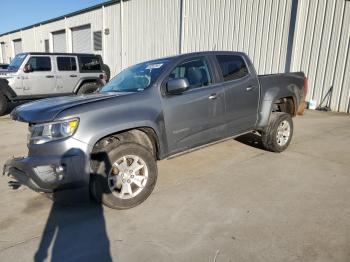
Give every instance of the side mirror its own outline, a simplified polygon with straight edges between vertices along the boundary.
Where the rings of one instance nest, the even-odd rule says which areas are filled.
[[[166,86],[166,90],[168,94],[172,94],[176,95],[181,94],[187,90],[188,90],[190,85],[189,84],[188,80],[185,78],[179,78],[177,79],[172,79],[167,82]]]
[[[28,73],[33,72],[33,68],[32,68],[31,64],[26,64],[23,69],[23,70],[24,73]]]

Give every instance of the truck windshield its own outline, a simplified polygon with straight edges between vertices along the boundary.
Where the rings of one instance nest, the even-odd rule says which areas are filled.
[[[139,92],[144,90],[152,85],[170,62],[170,59],[164,59],[160,60],[156,60],[135,65],[128,68],[124,70],[112,79],[107,85],[102,88],[100,92]]]
[[[8,70],[15,70],[17,71],[22,64],[25,58],[26,58],[26,54],[17,54],[11,62],[9,66],[8,65]]]

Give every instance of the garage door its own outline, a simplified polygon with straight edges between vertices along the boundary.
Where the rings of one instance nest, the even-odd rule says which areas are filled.
[[[56,52],[66,52],[66,35],[65,30],[61,30],[63,31],[60,31],[52,33],[53,37],[53,51]]]
[[[90,25],[89,24],[85,26],[77,27],[72,29],[72,38],[73,52],[78,53],[91,53],[92,51],[91,29]]]
[[[7,58],[6,55],[5,43],[3,41],[1,44],[1,49],[2,59],[2,63],[6,63]]]
[[[20,39],[16,39],[18,40],[13,40],[14,48],[14,52],[16,56],[18,53],[22,53],[22,40]]]

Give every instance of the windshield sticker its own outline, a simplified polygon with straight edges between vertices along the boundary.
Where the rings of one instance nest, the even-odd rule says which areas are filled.
[[[160,63],[156,64],[151,64],[146,67],[146,69],[157,69],[162,67],[163,65],[163,63]]]

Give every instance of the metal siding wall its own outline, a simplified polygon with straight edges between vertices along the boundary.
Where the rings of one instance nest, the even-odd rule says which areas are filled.
[[[178,54],[179,48],[180,0],[149,0],[137,1],[133,0],[129,1],[123,2],[123,25],[122,42],[123,50],[123,68],[145,60]]]
[[[30,28],[32,29],[23,30],[22,33],[22,46],[23,52],[30,51],[35,51],[35,33],[34,28]]]
[[[109,30],[109,35],[105,35],[103,31],[104,47],[103,51],[104,55],[104,61],[110,68],[111,72],[111,76],[115,76],[119,72],[121,71],[121,41],[120,18],[120,4],[112,5],[105,8],[105,28]]]
[[[334,111],[349,112],[350,86],[349,88],[350,78],[350,60],[349,55],[350,33],[350,2],[342,0],[300,0],[299,5],[297,23],[295,42],[293,53],[293,58],[292,67],[294,71],[304,71],[309,79],[309,92],[306,100],[314,99],[319,104],[329,90],[333,85],[333,92],[331,102],[331,109]]]
[[[49,38],[52,49],[52,32],[67,29],[66,40],[68,53],[72,51],[72,41],[71,28],[91,23],[92,32],[107,29],[111,32],[106,36],[103,30],[103,50],[96,52],[103,55],[105,62],[110,66],[112,77],[124,68],[140,61],[187,52],[211,50],[224,50],[243,51],[248,53],[260,74],[284,72],[289,38],[289,28],[292,0],[183,0],[183,17],[180,16],[180,0],[130,0],[105,7],[54,22],[0,37],[0,42],[4,42],[7,56],[4,60],[9,62],[9,57],[13,58],[13,40],[22,38],[23,51],[44,51],[44,40]],[[345,112],[349,111],[350,87],[350,53],[349,49],[350,29],[350,2],[343,0],[298,0],[298,6],[291,65],[292,71],[304,71],[309,77],[309,91],[307,99],[321,100],[333,84],[334,88],[331,104],[331,110]],[[182,36],[180,37],[180,21],[182,21]],[[124,25],[121,31],[121,20]],[[121,9],[124,15],[121,19]]]
[[[45,39],[49,39],[50,49],[52,52],[53,48],[53,41],[52,32],[60,31],[65,29],[65,20],[63,19],[61,20],[50,23],[42,25],[36,29],[37,31],[36,35],[37,35],[38,42],[40,43],[37,47],[37,51],[44,52],[45,50]]]
[[[261,74],[284,72],[289,29],[290,11],[292,0],[239,0],[235,1],[227,0],[184,0],[184,35],[183,52],[201,51],[210,50],[223,50],[244,51],[250,56],[256,66],[258,73]]]

